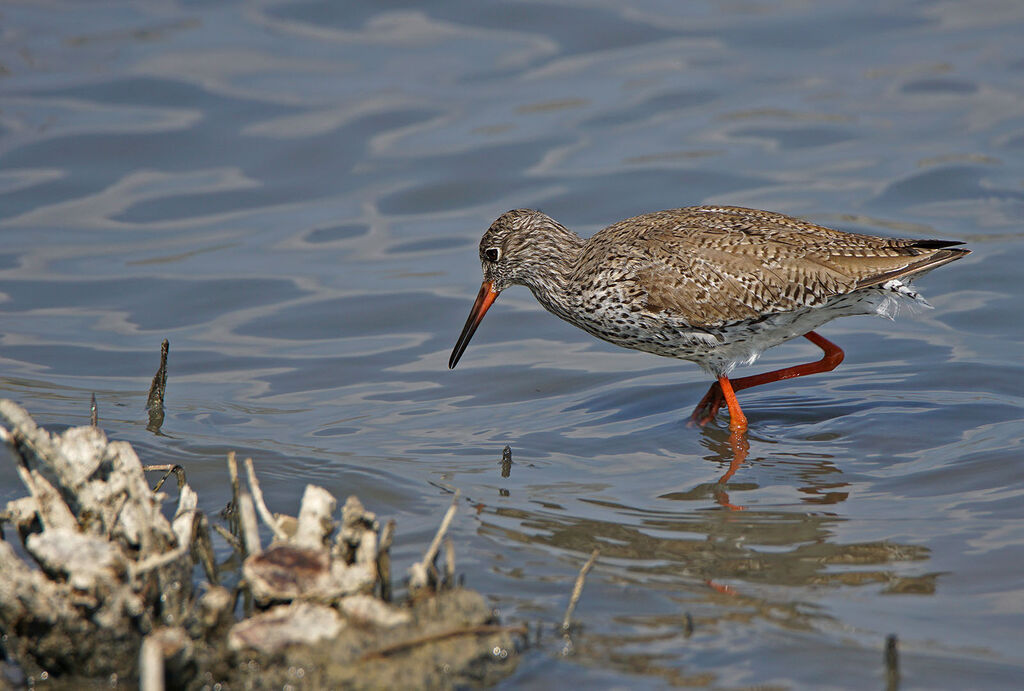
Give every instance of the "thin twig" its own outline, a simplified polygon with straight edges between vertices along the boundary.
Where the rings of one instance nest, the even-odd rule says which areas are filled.
[[[266,506],[260,486],[255,473],[254,466],[252,458],[247,458],[245,462],[249,485],[252,494],[256,509],[266,525],[270,527],[276,539],[281,540],[287,539],[287,535],[281,528],[276,519]]]
[[[178,488],[179,492],[186,483],[184,467],[179,464],[157,464],[151,465],[143,466],[143,472],[158,471],[165,471],[165,473],[154,488],[153,491],[155,493],[159,491],[166,480],[171,474],[175,474],[178,484]]]
[[[595,547],[590,557],[580,570],[575,582],[567,609],[564,616],[561,628],[563,633],[569,631],[571,623],[571,617],[581,596],[586,576],[598,557],[600,550]]]
[[[436,557],[442,540],[448,529],[452,521],[456,511],[458,499],[460,495],[460,490],[456,489],[453,495],[451,504],[445,515],[433,540],[425,553],[424,557],[421,564],[424,569],[428,569]]]
[[[219,585],[219,577],[217,571],[211,536],[209,530],[210,523],[205,514],[200,512],[193,531],[192,553],[197,556],[203,567],[209,582],[215,585]]]
[[[449,495],[454,494],[457,490],[444,485],[439,483],[432,480],[427,480],[427,484],[436,488]]]
[[[214,523],[210,523],[211,527],[235,549],[239,553],[243,553],[243,548],[237,537],[221,525]]]
[[[228,454],[227,460],[230,482],[232,490],[232,500],[237,503],[239,486],[239,479],[236,455],[234,451],[230,451]]]
[[[886,642],[884,658],[886,671],[886,687],[887,691],[897,691],[900,684],[900,678],[898,652],[898,640],[896,634],[891,634],[886,637]]]
[[[239,538],[239,544],[241,541],[241,533],[239,517],[239,492],[240,486],[237,461],[235,451],[229,451],[227,458],[227,462],[232,493],[232,497],[228,506],[222,511],[222,515],[228,522],[229,527],[234,534]]]
[[[92,393],[91,397],[90,412],[90,424],[93,428],[98,427],[98,408],[95,393]]]
[[[361,655],[360,661],[365,661],[382,658],[423,645],[453,638],[469,635],[483,635],[503,633],[511,633],[524,636],[528,633],[525,626],[477,625],[430,634],[406,640]]]

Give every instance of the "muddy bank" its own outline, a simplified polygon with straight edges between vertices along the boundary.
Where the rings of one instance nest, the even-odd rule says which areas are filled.
[[[453,549],[449,542],[441,565],[436,564],[457,502],[453,501],[423,559],[412,566],[400,600],[393,601],[389,550],[395,525],[384,524],[353,496],[339,509],[335,497],[319,486],[307,485],[295,515],[275,514],[264,504],[254,464],[229,457],[224,482],[231,482],[233,499],[220,516],[206,516],[181,467],[146,468],[128,443],[109,440],[97,426],[70,428],[57,436],[41,429],[19,405],[4,399],[0,403],[0,432],[28,494],[8,503],[0,514],[0,628],[4,675],[9,683],[30,684],[44,679],[53,688],[136,686],[147,688],[322,688],[443,687],[491,684],[513,670],[526,630],[500,624],[480,594],[456,585]],[[234,553],[218,564],[213,548],[214,531],[230,544]],[[162,406],[154,400],[149,415]]]

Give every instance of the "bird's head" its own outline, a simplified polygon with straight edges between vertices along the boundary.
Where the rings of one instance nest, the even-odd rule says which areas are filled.
[[[512,285],[524,285],[534,288],[549,276],[553,266],[561,264],[562,257],[573,245],[572,241],[566,242],[566,237],[578,240],[577,236],[546,214],[531,209],[517,209],[506,212],[496,219],[484,234],[478,246],[483,275],[483,282],[470,314],[450,358],[449,367],[454,368],[484,316],[501,291]]]
[[[561,251],[555,239],[567,230],[556,221],[542,212],[528,209],[517,209],[506,212],[496,219],[484,234],[479,245],[479,254],[485,283],[490,283],[493,290],[498,293],[512,285],[529,285],[542,271],[552,254]]]

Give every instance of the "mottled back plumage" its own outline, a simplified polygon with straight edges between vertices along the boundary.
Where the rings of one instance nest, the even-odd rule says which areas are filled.
[[[574,280],[588,282],[586,278],[607,275],[610,265],[629,266],[629,277],[646,296],[643,302],[649,311],[683,319],[697,328],[713,328],[770,314],[823,305],[836,296],[915,275],[965,255],[967,250],[944,248],[961,243],[887,238],[842,232],[780,214],[746,208],[701,206],[656,212],[621,221],[595,234],[586,244],[577,261]]]
[[[775,213],[738,207],[698,206],[655,212],[620,221],[584,240],[542,212],[524,209],[510,211],[496,219],[479,244],[485,283],[495,295],[513,283],[528,286],[543,306],[556,315],[605,340],[622,346],[694,361],[715,375],[727,374],[735,365],[752,363],[763,350],[806,333],[839,316],[872,313],[892,314],[896,298],[923,299],[906,284],[911,278],[970,253],[965,249],[951,248],[959,242],[887,238],[843,232]]]

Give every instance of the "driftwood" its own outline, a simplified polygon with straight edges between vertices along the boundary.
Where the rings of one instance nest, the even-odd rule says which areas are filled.
[[[599,549],[595,548],[588,559],[581,568],[579,572],[570,596],[570,600],[562,621],[561,630],[564,635],[570,632],[572,624],[572,616],[582,594],[586,576],[596,561],[600,553]]]
[[[177,466],[152,467],[178,479],[177,502],[170,517],[164,506],[166,494],[150,488],[141,462],[127,443],[109,441],[96,425],[69,429],[55,436],[42,429],[15,403],[0,399],[0,439],[8,445],[29,495],[9,502],[0,515],[4,539],[0,541],[0,652],[29,681],[45,679],[72,687],[117,679],[146,688],[369,688],[474,685],[496,680],[512,669],[522,628],[500,626],[480,594],[454,586],[454,549],[446,542],[444,575],[440,578],[434,563],[456,510],[454,500],[425,556],[410,569],[409,598],[393,605],[389,551],[394,533],[393,521],[381,532],[379,521],[354,496],[347,499],[337,521],[335,498],[321,487],[307,485],[296,516],[272,513],[265,503],[252,460],[245,461],[244,483],[233,454],[228,462],[233,498],[226,512],[228,528],[213,524],[199,509],[199,499]],[[210,534],[211,524],[241,558],[240,572],[224,581],[239,583],[234,592],[218,585]],[[257,521],[262,520],[273,540],[264,548]],[[240,594],[248,604],[245,618],[237,617]],[[207,580],[196,577],[195,563],[202,562]],[[163,389],[164,377],[153,388]]]
[[[0,436],[8,445],[30,496],[11,502],[1,516],[16,529],[25,551],[40,569],[36,570],[8,541],[0,542],[0,621],[7,638],[4,647],[29,675],[45,672],[49,677],[70,674],[93,677],[136,673],[138,647],[142,634],[161,626],[177,626],[185,618],[192,590],[192,563],[187,544],[182,548],[180,539],[190,537],[195,525],[196,495],[186,485],[171,521],[163,515],[160,496],[151,492],[138,457],[126,442],[108,442],[103,432],[94,427],[71,428],[58,436],[39,429],[24,410],[7,400],[0,401]]]

